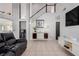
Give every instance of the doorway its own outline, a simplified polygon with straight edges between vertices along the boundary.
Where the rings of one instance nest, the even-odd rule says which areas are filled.
[[[58,40],[58,38],[60,35],[60,22],[56,22],[56,40]]]
[[[26,38],[26,21],[19,21],[19,38]]]

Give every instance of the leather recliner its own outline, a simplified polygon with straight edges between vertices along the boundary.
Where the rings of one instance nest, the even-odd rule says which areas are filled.
[[[11,51],[17,56],[21,55],[25,50],[27,47],[27,40],[23,38],[21,39],[17,39],[15,38],[13,33],[1,33],[1,35],[5,43],[5,47],[4,45],[5,50],[7,50]]]
[[[11,51],[7,49],[5,49],[5,43],[0,33],[0,56],[15,56],[15,54]]]

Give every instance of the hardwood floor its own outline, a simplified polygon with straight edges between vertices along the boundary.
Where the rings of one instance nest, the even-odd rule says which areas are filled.
[[[71,54],[66,51],[62,48],[60,47],[62,46],[59,46],[57,41],[55,40],[30,40],[29,42],[28,40],[28,45],[26,50],[25,51],[22,55],[23,56],[71,56]]]

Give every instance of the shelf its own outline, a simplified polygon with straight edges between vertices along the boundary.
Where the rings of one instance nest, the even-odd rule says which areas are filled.
[[[79,42],[78,44],[79,41],[76,41],[72,39],[74,38],[70,39],[62,37],[59,38],[59,43],[64,49],[68,51],[74,55],[79,56]],[[68,47],[70,48],[67,48],[63,46],[66,45]]]

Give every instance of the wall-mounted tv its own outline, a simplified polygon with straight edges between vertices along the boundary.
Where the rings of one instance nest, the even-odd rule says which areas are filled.
[[[77,7],[66,13],[66,26],[72,26],[79,25],[79,6],[77,6]]]

